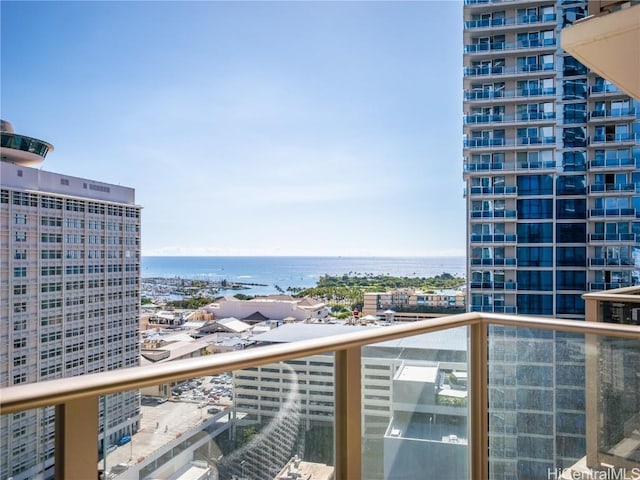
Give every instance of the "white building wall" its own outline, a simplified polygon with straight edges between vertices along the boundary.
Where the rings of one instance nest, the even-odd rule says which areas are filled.
[[[135,205],[133,189],[0,162],[1,193],[0,198],[0,387],[40,381],[139,365],[140,206]],[[0,478],[12,477],[16,480],[48,477],[53,463],[54,435],[53,408],[0,417]],[[136,428],[139,410],[136,392],[112,395],[107,403],[107,417],[112,440]]]

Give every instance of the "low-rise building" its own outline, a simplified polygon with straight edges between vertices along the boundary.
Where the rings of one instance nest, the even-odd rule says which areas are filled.
[[[286,295],[278,295],[276,296],[259,297],[249,300],[241,300],[234,297],[225,297],[203,308],[203,310],[214,315],[217,319],[232,317],[254,324],[267,320],[282,320],[289,319],[293,321],[323,320],[328,317],[329,311],[324,302],[308,297],[299,299]]]
[[[397,312],[419,312],[428,313],[430,310],[435,311],[439,311],[443,309],[457,309],[464,310],[466,303],[466,294],[464,289],[447,289],[441,290],[425,291],[409,288],[404,288],[386,292],[373,292],[364,294],[364,298],[363,315],[383,315],[386,310],[391,309]]]

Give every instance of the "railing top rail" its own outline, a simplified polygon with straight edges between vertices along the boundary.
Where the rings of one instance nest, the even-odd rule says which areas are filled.
[[[640,287],[636,286],[630,286],[608,291],[603,291],[588,293],[583,295],[583,299],[589,299],[602,301],[606,301],[636,303],[640,303]]]
[[[295,342],[267,346],[157,364],[122,369],[9,387],[0,390],[0,412],[4,414],[59,404],[69,400],[114,393],[205,375],[209,375],[330,352],[349,349],[405,337],[478,324],[489,325],[493,324],[600,335],[626,337],[640,339],[640,330],[637,326],[513,315],[492,314],[473,312],[379,328],[364,328],[360,331]]]

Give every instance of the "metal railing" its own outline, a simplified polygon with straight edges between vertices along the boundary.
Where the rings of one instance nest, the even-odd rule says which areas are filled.
[[[361,347],[369,344],[460,327],[468,327],[469,336],[470,422],[470,478],[479,480],[488,478],[488,345],[487,330],[489,325],[498,325],[630,338],[640,340],[640,330],[638,326],[482,313],[466,313],[456,315],[333,336],[188,359],[156,365],[143,366],[4,388],[0,393],[0,410],[4,415],[41,407],[56,405],[56,439],[55,460],[56,478],[95,478],[98,455],[95,447],[98,436],[98,400],[99,396],[180,380],[269,364],[329,352],[335,352],[335,479],[362,479],[361,416],[352,413],[361,411]],[[601,295],[621,301],[631,298],[635,302],[640,301],[636,295]]]

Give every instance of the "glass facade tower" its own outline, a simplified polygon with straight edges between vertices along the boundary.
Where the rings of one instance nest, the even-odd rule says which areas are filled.
[[[640,105],[606,80],[594,74],[560,48],[560,30],[587,15],[587,0],[464,0],[464,170],[467,210],[468,306],[473,311],[549,316],[584,320],[585,308],[582,293],[640,284],[640,192]],[[495,327],[490,334],[490,477],[502,479],[545,478],[550,470],[566,467],[584,455],[584,342],[573,336]]]

